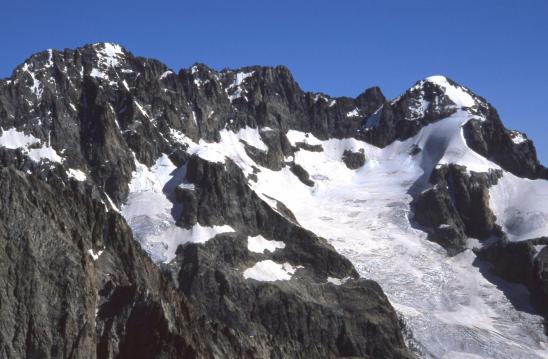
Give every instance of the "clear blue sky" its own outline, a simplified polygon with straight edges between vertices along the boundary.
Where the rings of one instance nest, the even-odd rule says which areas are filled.
[[[493,103],[498,109],[507,127],[524,131],[535,141],[542,163],[548,164],[548,44],[548,0],[415,0],[373,0],[303,1],[299,0],[199,1],[147,1],[105,0],[89,1],[68,0],[48,1],[5,1],[1,6],[0,29],[1,37],[0,78],[7,77],[15,66],[35,52],[49,48],[70,48],[93,42],[106,41],[120,43],[136,54],[159,59],[174,69],[188,66],[195,62],[203,62],[215,68],[283,64],[289,67],[304,90],[320,91],[333,95],[355,96],[369,86],[379,85],[388,97],[395,97],[419,79],[435,74],[443,74],[467,86]]]

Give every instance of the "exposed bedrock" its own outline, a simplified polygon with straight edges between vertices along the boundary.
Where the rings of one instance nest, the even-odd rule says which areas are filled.
[[[496,110],[490,105],[485,111],[486,121],[472,120],[467,123],[463,127],[463,133],[468,145],[473,150],[496,163],[505,170],[521,177],[525,177],[533,179],[540,178],[548,179],[548,170],[539,163],[533,142],[526,137],[523,133],[506,129],[502,123]]]
[[[164,278],[159,269],[138,246],[122,216],[112,211],[107,213],[103,204],[71,191],[59,191],[39,180],[9,168],[2,168],[0,172],[0,247],[0,282],[5,291],[0,300],[0,356],[4,358],[159,358],[176,357],[199,358],[230,357],[282,357],[306,352],[306,348],[266,337],[251,338],[235,330],[208,320],[179,292]]]
[[[363,150],[356,152],[351,151],[346,149],[343,153],[342,160],[349,169],[357,169],[363,166],[364,165],[366,160],[365,155]]]
[[[396,316],[379,286],[374,282],[362,279],[347,279],[344,284],[339,285],[328,283],[326,278],[322,280],[317,270],[309,264],[297,269],[290,281],[267,282],[244,278],[242,271],[260,261],[268,260],[297,263],[298,253],[292,255],[288,252],[297,252],[301,249],[289,247],[270,253],[252,253],[247,248],[247,237],[239,235],[219,235],[204,245],[191,244],[179,249],[176,260],[170,265],[172,271],[179,270],[177,277],[180,289],[202,307],[209,317],[216,319],[251,336],[268,334],[299,343],[311,352],[316,352],[315,357],[348,356],[380,358],[398,358],[411,357],[405,348]]]
[[[417,195],[414,199],[412,205],[414,212],[414,220],[429,233],[429,238],[446,248],[449,254],[453,255],[467,248],[467,238],[471,237],[484,240],[494,235],[500,235],[500,228],[495,222],[496,218],[489,207],[489,187],[497,183],[501,173],[494,171],[483,173],[467,172],[466,168],[455,165],[443,165],[434,169],[430,177],[430,182],[432,186]]]

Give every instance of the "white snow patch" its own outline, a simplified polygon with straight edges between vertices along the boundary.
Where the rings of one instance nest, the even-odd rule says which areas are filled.
[[[430,102],[421,97],[415,105],[411,108],[410,107],[411,117],[408,118],[408,120],[413,121],[424,117],[426,112],[430,106]]]
[[[349,278],[350,277],[342,278],[328,277],[327,280],[327,282],[335,285],[341,285],[345,283]]]
[[[191,190],[195,190],[195,185],[192,183],[182,183],[178,185],[179,188]]]
[[[110,68],[120,67],[120,61],[124,55],[123,49],[119,45],[110,43],[98,43],[93,45],[96,52],[98,58],[97,63],[97,67],[93,68],[90,73],[90,76],[106,80],[110,79],[107,72]],[[110,85],[116,85],[116,82],[110,82]]]
[[[268,147],[266,145],[262,140],[258,129],[250,128],[251,127],[246,127],[239,130],[236,136],[241,140],[245,141],[249,145],[263,151],[268,151]]]
[[[0,138],[0,146],[10,149],[15,149],[24,147],[28,147],[30,145],[41,142],[40,140],[31,135],[27,135],[22,132],[18,131],[14,128],[3,130],[0,128],[1,133]]]
[[[104,72],[96,68],[93,68],[90,73],[90,76],[93,77],[104,79],[107,79],[108,77],[108,75]]]
[[[480,355],[476,355],[476,354],[459,351],[449,351],[442,356],[441,359],[484,359],[487,357]]]
[[[420,316],[421,314],[417,309],[409,306],[398,303],[392,302],[392,305],[396,311],[402,314],[406,317],[411,317]]]
[[[53,66],[53,50],[51,49],[49,49],[47,50],[48,54],[48,58],[47,62],[45,66],[46,67],[48,68]]]
[[[511,138],[514,144],[520,144],[527,141],[527,139],[523,133],[516,131],[512,131],[511,134]]]
[[[120,57],[124,54],[122,49],[120,45],[109,43],[103,43],[103,49],[99,52],[103,55],[102,59],[104,63],[108,66],[113,67],[118,65]]]
[[[281,280],[290,280],[292,276],[299,267],[294,267],[288,263],[279,264],[271,260],[265,260],[256,263],[253,267],[244,270],[243,275],[245,279],[253,279],[259,281],[265,281],[267,282]]]
[[[149,114],[148,114],[140,103],[136,100],[134,100],[134,103],[142,115],[148,118],[150,118]]]
[[[51,147],[47,145],[42,145],[42,147],[28,149],[28,154],[29,158],[35,162],[39,162],[42,160],[48,160],[52,162],[61,163],[63,160],[63,158],[57,154],[57,152]]]
[[[354,109],[346,114],[346,117],[359,117],[360,115],[359,111],[356,107],[356,109]]]
[[[269,149],[262,140],[258,129],[255,129],[246,127],[241,129],[236,133],[226,128],[220,131],[220,142],[207,142],[201,139],[198,143],[194,142],[189,138],[183,134],[175,130],[171,131],[172,137],[176,140],[188,146],[187,153],[194,154],[209,162],[224,163],[226,157],[230,158],[242,168],[247,175],[253,172],[252,166],[256,164],[253,161],[247,154],[244,146],[239,140],[244,140],[247,144],[265,152]]]
[[[440,165],[453,163],[465,166],[468,171],[481,172],[487,172],[491,169],[495,170],[501,167],[491,162],[468,147],[464,137],[462,127],[472,118],[476,118],[464,111],[459,111],[451,116],[426,127],[416,136],[416,143],[423,151],[422,157],[428,156]]]
[[[161,80],[162,80],[173,74],[174,73],[170,70],[166,70],[168,71],[163,72],[159,78]]]
[[[110,206],[110,208],[107,207],[107,212],[110,209],[112,209],[116,212],[118,213],[122,213],[121,212],[116,205],[112,200],[109,195],[105,193],[105,196]]]
[[[86,174],[82,171],[77,169],[74,169],[70,168],[66,171],[69,178],[73,178],[78,181],[85,181],[87,178]]]
[[[281,241],[269,240],[265,239],[262,235],[258,235],[254,237],[248,237],[248,250],[252,252],[259,253],[264,253],[264,251],[274,252],[277,248],[281,249],[285,248],[285,243]]]
[[[38,139],[31,135],[27,135],[13,128],[6,130],[0,129],[2,132],[0,139],[0,146],[10,149],[21,149],[29,158],[35,162],[39,162],[42,160],[47,160],[54,162],[61,163],[63,159],[53,148],[46,144],[38,145],[42,142]]]
[[[203,85],[208,81],[205,81],[205,82],[198,78],[194,78],[193,82],[194,82],[195,85],[199,88],[203,87]]]
[[[287,130],[289,131],[285,134],[290,143],[291,143],[294,147],[296,143],[301,142],[305,143],[309,145],[322,145],[322,141],[318,139],[312,134],[294,130]]]
[[[132,176],[132,180],[129,184],[129,188],[130,192],[145,192],[149,191],[154,192],[161,193],[164,186],[172,176],[172,172],[176,170],[176,168],[166,154],[163,154],[150,169],[148,167],[134,159],[136,168]]]
[[[104,251],[105,250],[100,250],[96,253],[92,250],[94,249],[89,249],[88,252],[92,258],[94,260],[92,261],[97,261],[101,255]]]

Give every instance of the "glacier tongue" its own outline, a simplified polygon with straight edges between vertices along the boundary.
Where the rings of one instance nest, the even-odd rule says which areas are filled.
[[[469,170],[484,172],[497,166],[470,150],[465,144],[460,128],[471,116],[465,112],[460,112],[451,117],[423,128],[418,135],[404,142],[396,142],[382,150],[378,148],[353,139],[321,141],[324,152],[298,151],[294,161],[306,169],[316,184],[312,188],[304,185],[286,169],[274,172],[262,167],[254,186],[256,191],[281,201],[292,210],[301,225],[328,239],[338,251],[351,260],[361,275],[378,281],[395,307],[405,319],[425,357],[440,358],[539,358],[547,355],[542,326],[542,318],[515,309],[501,289],[486,279],[474,263],[476,257],[470,249],[450,259],[442,248],[426,239],[426,234],[412,227],[408,219],[411,197],[408,191],[418,181],[427,186],[424,172],[428,173],[439,163],[455,163],[467,166]],[[344,149],[355,150],[363,149],[367,159],[366,165],[356,171],[349,170],[340,160]],[[505,283],[505,288],[525,295],[525,287]],[[409,151],[414,144],[423,149],[417,156],[410,156]],[[290,140],[305,136],[292,132]]]

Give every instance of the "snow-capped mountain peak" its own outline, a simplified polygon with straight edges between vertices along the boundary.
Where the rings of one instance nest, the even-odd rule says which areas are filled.
[[[33,178],[70,199],[67,204],[75,216],[91,226],[93,235],[74,235],[62,225],[59,233],[68,233],[59,243],[71,243],[74,237],[85,259],[70,259],[69,263],[85,263],[99,284],[88,290],[98,299],[96,325],[101,330],[117,319],[125,329],[133,303],[153,302],[168,331],[178,327],[166,306],[180,294],[194,299],[200,311],[230,327],[261,348],[263,337],[298,344],[288,349],[289,356],[310,347],[317,357],[333,355],[409,358],[391,302],[407,325],[405,340],[414,345],[417,355],[428,357],[542,357],[544,340],[539,317],[515,308],[506,293],[489,281],[494,274],[522,281],[541,302],[548,297],[542,266],[548,261],[544,240],[530,237],[548,235],[548,209],[541,203],[548,194],[548,172],[537,160],[532,142],[520,133],[505,129],[493,107],[464,87],[441,75],[424,78],[393,101],[388,101],[375,86],[354,99],[303,92],[286,67],[255,67],[218,71],[199,64],[175,73],[158,61],[136,57],[117,44],[101,43],[63,52],[49,51],[33,56],[8,79],[0,81],[0,162],[25,178]],[[155,299],[142,284],[130,282],[140,272],[145,252],[162,270],[171,292]],[[496,270],[487,277],[478,262],[490,264]],[[126,278],[115,273],[127,265],[133,273]],[[359,277],[375,279],[382,286],[388,299],[375,283]],[[135,238],[144,251],[132,250]],[[38,195],[22,204],[36,204]],[[46,204],[45,218],[54,217]],[[147,274],[160,269],[146,266]],[[519,268],[520,278],[510,269]],[[511,257],[512,268],[504,265]]]

